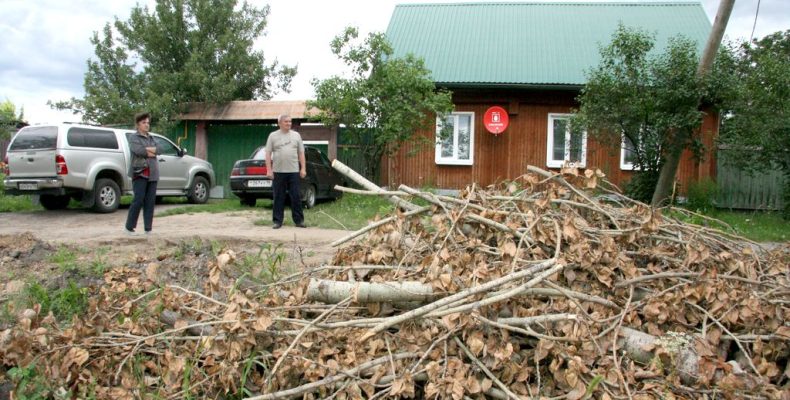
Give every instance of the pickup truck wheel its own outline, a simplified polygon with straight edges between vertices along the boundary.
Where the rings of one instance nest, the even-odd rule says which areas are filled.
[[[39,200],[41,204],[45,209],[50,210],[59,210],[67,208],[70,201],[71,197],[67,195],[41,195]]]
[[[195,204],[202,204],[207,202],[209,196],[209,192],[208,181],[203,177],[198,176],[194,178],[192,186],[191,186],[187,195],[188,201]]]
[[[305,191],[303,200],[303,204],[305,209],[309,209],[314,207],[316,202],[316,191],[314,185],[308,185]]]
[[[111,213],[118,209],[120,202],[120,189],[116,182],[111,179],[105,178],[97,180],[94,186],[94,203],[93,210],[98,213]]]

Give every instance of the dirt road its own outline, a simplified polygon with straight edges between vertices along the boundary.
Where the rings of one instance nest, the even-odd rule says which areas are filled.
[[[76,209],[66,210],[0,214],[0,235],[13,235],[29,232],[39,239],[53,243],[74,244],[86,247],[111,246],[124,246],[137,247],[147,241],[167,241],[174,242],[195,237],[232,243],[239,242],[283,244],[287,248],[301,247],[314,264],[332,257],[334,249],[329,246],[331,242],[347,234],[348,231],[313,228],[295,228],[288,219],[282,229],[274,230],[268,225],[256,226],[253,222],[264,218],[265,214],[259,211],[242,211],[216,214],[208,213],[185,214],[162,217],[156,216],[154,220],[154,236],[148,239],[144,237],[130,237],[125,234],[123,228],[127,210],[123,208],[112,214],[96,214],[86,210]],[[181,207],[185,205],[157,205],[156,210],[157,214],[171,207]],[[142,232],[142,215],[138,224],[138,230]]]

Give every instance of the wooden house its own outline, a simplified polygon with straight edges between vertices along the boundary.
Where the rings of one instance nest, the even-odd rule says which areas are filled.
[[[382,184],[396,186],[401,183],[416,187],[427,186],[443,189],[460,189],[472,183],[486,185],[524,175],[527,165],[556,169],[566,161],[572,161],[583,167],[600,169],[617,185],[630,179],[633,167],[629,162],[628,146],[613,148],[599,144],[584,133],[571,132],[567,123],[568,115],[580,105],[575,100],[586,81],[586,72],[599,64],[601,47],[607,46],[619,24],[640,28],[655,35],[657,51],[663,51],[671,37],[683,35],[697,42],[700,55],[712,27],[700,3],[685,1],[655,2],[629,2],[581,3],[540,2],[502,3],[414,4],[396,6],[386,33],[398,57],[410,53],[423,58],[437,86],[452,90],[455,110],[445,121],[437,120],[436,126],[417,133],[433,140],[441,126],[451,126],[451,137],[432,148],[424,148],[416,152],[407,144],[398,155],[383,161]],[[712,153],[698,161],[685,153],[676,178],[683,189],[694,180],[715,176],[715,161]],[[510,123],[502,133],[490,133],[484,123],[487,110],[499,106]],[[708,112],[700,128],[704,143],[711,149],[719,126],[719,114]]]

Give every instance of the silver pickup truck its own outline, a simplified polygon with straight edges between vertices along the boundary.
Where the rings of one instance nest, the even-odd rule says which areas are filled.
[[[130,154],[128,147],[128,138],[134,131],[123,129],[71,124],[54,124],[24,127],[14,136],[9,144],[5,162],[5,193],[9,195],[38,195],[42,206],[49,210],[66,208],[72,198],[81,201],[83,205],[101,213],[114,212],[119,206],[121,194],[132,194],[132,183],[128,173]],[[186,155],[184,150],[162,135],[152,134],[159,149],[160,180],[157,189],[156,197],[171,196],[186,196],[191,203],[205,203],[208,199],[210,189],[216,182],[212,165],[207,161]]]

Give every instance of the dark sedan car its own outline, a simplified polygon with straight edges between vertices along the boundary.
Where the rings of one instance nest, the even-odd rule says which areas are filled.
[[[233,167],[230,178],[231,192],[240,198],[240,202],[244,205],[254,206],[259,198],[273,199],[272,182],[266,175],[265,154],[265,149],[262,145],[254,151],[250,159],[236,161]],[[335,185],[343,185],[344,181],[339,173],[333,169],[327,157],[317,149],[305,146],[305,153],[307,176],[301,180],[300,188],[302,200],[305,208],[310,208],[314,206],[317,199],[335,199],[341,197],[342,193],[333,189]]]

